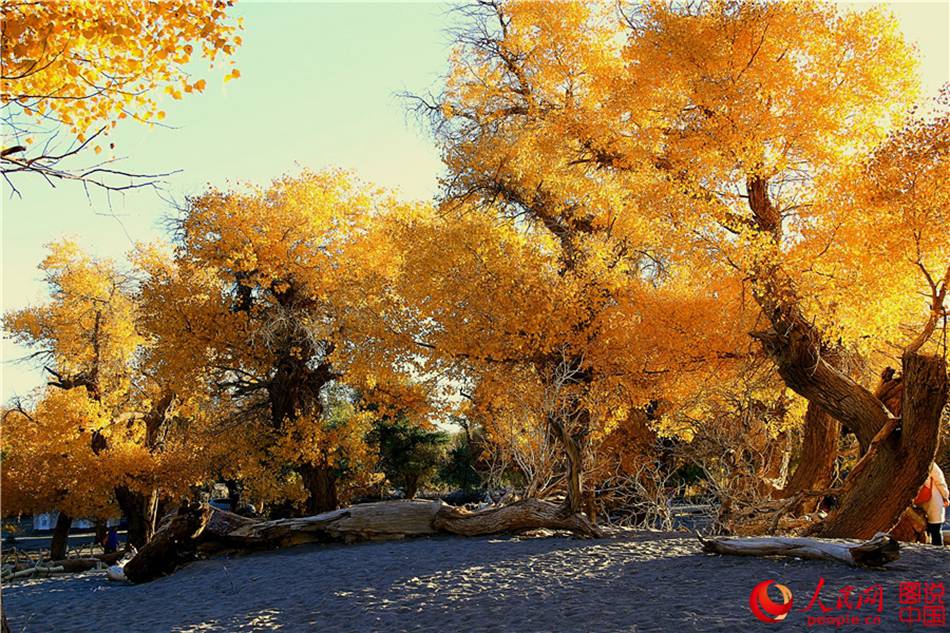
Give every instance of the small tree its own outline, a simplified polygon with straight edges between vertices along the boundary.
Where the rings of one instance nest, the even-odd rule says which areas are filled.
[[[452,438],[451,445],[447,451],[445,459],[439,470],[439,478],[448,485],[466,492],[477,490],[481,484],[481,478],[478,473],[475,466],[477,455],[470,439],[466,437],[462,432]]]
[[[369,436],[369,442],[377,447],[380,455],[379,467],[386,475],[390,482],[402,488],[405,498],[414,498],[419,488],[433,480],[445,452],[445,448],[448,438],[444,432],[425,429],[413,424],[405,415],[400,415],[393,420],[385,419],[376,422]]]

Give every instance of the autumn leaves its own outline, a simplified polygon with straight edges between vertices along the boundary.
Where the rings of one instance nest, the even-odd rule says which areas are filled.
[[[337,171],[308,172],[263,186],[208,192],[188,201],[167,244],[136,249],[129,272],[60,244],[45,265],[52,303],[8,316],[8,328],[73,382],[49,388],[32,408],[8,413],[24,429],[9,455],[26,457],[32,444],[53,455],[55,442],[36,428],[66,439],[82,468],[61,473],[67,479],[96,468],[102,499],[116,482],[172,498],[216,477],[240,482],[255,503],[288,503],[313,510],[345,501],[380,481],[366,436],[371,421],[403,416],[422,426],[455,414],[481,430],[480,459],[531,491],[567,491],[574,511],[618,468],[632,474],[657,461],[651,447],[659,435],[683,443],[714,439],[740,423],[760,446],[801,425],[806,405],[749,333],[779,327],[788,314],[807,327],[815,352],[832,350],[849,359],[849,380],[867,383],[906,346],[910,329],[944,314],[950,249],[946,194],[948,120],[945,109],[916,120],[906,114],[916,95],[913,53],[883,12],[845,13],[819,3],[645,3],[626,13],[612,4],[488,3],[469,11],[470,29],[460,33],[442,95],[426,108],[448,172],[435,204],[406,202]],[[176,72],[200,44],[206,57],[240,44],[215,2],[206,16],[185,18],[151,81],[174,93],[205,88]],[[79,449],[94,429],[108,438],[110,451],[140,455],[144,468]],[[121,111],[94,101],[69,116],[77,122]],[[33,470],[5,467],[4,486],[27,488]],[[728,469],[724,455],[710,455],[706,473]],[[108,37],[128,45],[121,15]],[[162,429],[163,445],[151,441],[145,420]],[[135,96],[143,118],[161,115]],[[919,347],[933,350],[929,334]]]

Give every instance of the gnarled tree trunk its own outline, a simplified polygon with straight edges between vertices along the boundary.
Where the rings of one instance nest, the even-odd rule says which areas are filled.
[[[844,483],[838,507],[816,531],[823,536],[866,538],[877,532],[887,531],[897,523],[923,481],[934,454],[939,420],[947,395],[946,363],[941,359],[919,355],[919,350],[932,334],[940,314],[950,280],[949,267],[939,292],[935,286],[930,318],[925,328],[903,354],[903,419],[896,418],[875,395],[835,368],[824,355],[821,334],[803,315],[795,285],[779,265],[766,256],[755,265],[753,295],[772,327],[768,331],[755,333],[788,387],[823,409],[857,436],[863,456]],[[782,236],[781,216],[769,198],[768,179],[757,175],[747,180],[748,199],[756,228],[764,235],[770,235],[778,251]]]
[[[577,513],[581,511],[583,499],[583,456],[579,444],[562,422],[549,415],[549,424],[556,434],[564,450],[567,464],[566,483],[566,495],[564,503],[565,510],[570,513]]]
[[[910,505],[926,476],[935,454],[941,414],[947,400],[947,366],[942,358],[913,353],[905,355],[903,362],[903,378],[904,388],[900,418],[889,421],[872,441],[871,446],[849,475],[838,507],[826,520],[817,534],[824,536],[846,535],[855,538],[867,538],[877,532],[889,530],[897,524],[903,513]]]
[[[153,539],[126,564],[123,570],[125,579],[136,583],[148,581],[171,572],[177,567],[199,555],[230,549],[243,550],[282,547],[311,542],[382,540],[447,533],[470,536],[544,528],[569,530],[587,537],[601,536],[583,515],[566,515],[561,506],[535,499],[530,499],[508,505],[471,513],[436,501],[394,501],[364,504],[307,517],[266,521],[243,517],[205,504],[184,506],[164,523]],[[119,573],[113,569],[109,577],[116,577]]]

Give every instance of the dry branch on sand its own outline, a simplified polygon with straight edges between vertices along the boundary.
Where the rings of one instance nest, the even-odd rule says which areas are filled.
[[[597,537],[602,535],[583,515],[566,513],[563,507],[535,499],[527,499],[510,504],[471,512],[436,501],[411,500],[363,504],[302,518],[263,521],[244,517],[203,504],[186,505],[168,519],[149,542],[122,568],[110,568],[109,577],[139,583],[170,573],[183,563],[199,555],[231,550],[243,551],[288,546],[312,542],[387,540],[444,533],[471,536],[545,528],[567,530],[584,537]]]
[[[900,554],[899,543],[888,534],[878,533],[872,538],[856,545],[808,538],[788,537],[730,538],[705,539],[697,535],[705,552],[721,554],[748,556],[780,556],[819,560],[832,560],[859,567],[880,567],[899,558]]]
[[[45,576],[56,573],[75,573],[104,568],[117,563],[123,557],[124,552],[107,553],[89,557],[71,558],[49,561],[41,558],[29,563],[19,562],[9,565],[5,565],[0,579],[7,581],[18,578],[25,577]]]

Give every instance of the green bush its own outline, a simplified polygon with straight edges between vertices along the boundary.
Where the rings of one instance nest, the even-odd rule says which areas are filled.
[[[444,432],[428,430],[410,422],[406,417],[401,416],[393,420],[382,420],[375,423],[367,438],[368,442],[377,448],[379,455],[379,467],[391,483],[403,490],[405,498],[413,498],[421,487],[430,485],[443,459],[448,438]]]

